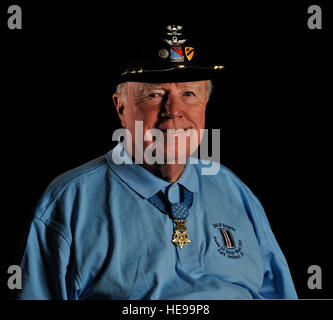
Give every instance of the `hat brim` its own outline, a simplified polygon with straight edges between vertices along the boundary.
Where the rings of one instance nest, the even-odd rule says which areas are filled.
[[[180,64],[176,65],[173,65],[169,67],[165,67],[161,69],[141,68],[133,68],[127,69],[121,73],[118,83],[130,81],[139,82],[158,83],[185,82],[205,80],[213,80],[216,78],[221,76],[224,72],[225,66],[221,65],[215,65],[207,67],[201,66],[185,65]]]

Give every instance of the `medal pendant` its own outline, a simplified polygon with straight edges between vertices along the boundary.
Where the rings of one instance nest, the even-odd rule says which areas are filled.
[[[187,220],[174,220],[176,224],[176,225],[173,236],[172,242],[176,245],[181,249],[188,243],[190,242],[190,241],[187,234],[187,229],[185,225],[185,222],[186,224]]]

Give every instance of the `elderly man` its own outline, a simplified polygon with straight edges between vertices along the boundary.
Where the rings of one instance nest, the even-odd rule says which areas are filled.
[[[32,222],[22,262],[23,281],[19,299],[241,299],[264,298],[297,298],[286,261],[274,237],[262,207],[250,190],[231,171],[220,165],[217,174],[202,174],[202,161],[192,161],[191,153],[199,146],[205,124],[205,111],[211,88],[210,79],[223,72],[223,66],[199,63],[200,53],[183,34],[181,25],[168,25],[155,48],[133,62],[125,64],[120,73],[119,84],[113,98],[124,131],[124,140],[106,155],[62,175],[52,182],[41,199]]]

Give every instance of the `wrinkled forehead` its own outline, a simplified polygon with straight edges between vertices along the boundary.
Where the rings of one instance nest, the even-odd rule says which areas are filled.
[[[165,83],[152,83],[136,82],[132,82],[131,85],[136,92],[141,92],[149,90],[169,90],[172,88],[176,88],[179,90],[186,89],[205,90],[206,88],[206,81],[195,81],[191,82],[187,82]]]

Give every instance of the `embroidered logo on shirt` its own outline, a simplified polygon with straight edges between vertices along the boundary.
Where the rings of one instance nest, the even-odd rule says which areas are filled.
[[[233,227],[222,223],[216,223],[212,225],[218,232],[218,236],[214,234],[214,240],[218,248],[217,252],[228,258],[233,259],[239,259],[244,256],[242,240],[236,240],[234,236],[237,230]]]

